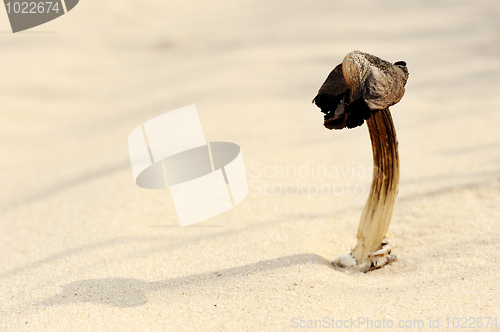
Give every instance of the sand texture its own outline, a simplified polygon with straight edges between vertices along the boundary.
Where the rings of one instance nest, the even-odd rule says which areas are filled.
[[[430,330],[431,322],[439,319],[440,329],[446,329],[446,318],[473,318],[500,317],[500,4],[499,0],[390,1],[234,1],[82,0],[70,13],[40,27],[12,35],[5,12],[1,10],[0,59],[0,331],[284,331],[307,325],[309,320],[348,320],[363,317],[376,321],[425,321],[419,330]],[[396,263],[366,274],[337,271],[329,263],[354,248],[359,220],[371,183],[372,154],[367,126],[334,132],[324,128],[321,111],[311,102],[330,71],[352,50],[361,50],[392,62],[406,60],[410,74],[404,98],[391,109],[398,136],[401,167],[399,195],[389,230],[395,242]],[[155,116],[192,103],[197,105],[207,140],[236,142],[242,149],[250,187],[247,199],[231,211],[193,226],[180,228],[169,190],[144,190],[134,184],[128,155],[127,138],[132,129]],[[366,324],[350,330],[367,330]]]

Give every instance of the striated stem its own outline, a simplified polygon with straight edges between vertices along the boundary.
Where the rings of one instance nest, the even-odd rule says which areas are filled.
[[[386,236],[388,228],[392,215],[398,191],[399,177],[399,164],[398,145],[395,129],[389,109],[385,109],[374,113],[367,121],[372,145],[374,169],[373,178],[369,196],[364,208],[357,233],[358,243],[351,253],[358,266],[362,266],[368,270],[375,268],[382,267],[369,261],[373,255],[370,255],[382,249],[383,241]],[[392,259],[389,258],[383,265],[389,263]],[[390,254],[390,250],[386,254]]]

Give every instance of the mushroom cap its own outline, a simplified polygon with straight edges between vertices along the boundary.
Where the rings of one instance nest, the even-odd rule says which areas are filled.
[[[400,101],[405,91],[404,87],[408,78],[408,70],[404,61],[399,61],[393,64],[372,55],[358,51],[354,51],[346,55],[342,63],[335,67],[319,90],[313,101],[325,115],[324,125],[329,129],[353,128],[361,125],[376,111],[386,109]]]

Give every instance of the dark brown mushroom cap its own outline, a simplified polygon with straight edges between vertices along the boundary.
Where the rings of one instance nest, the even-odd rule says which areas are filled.
[[[392,64],[375,56],[358,51],[354,51],[346,55],[342,63],[335,67],[319,90],[313,101],[325,114],[324,123],[325,127],[332,129],[352,128],[362,125],[366,119],[370,118],[372,112],[388,108],[401,100],[405,91],[404,87],[408,78],[408,72],[405,62],[401,61]]]

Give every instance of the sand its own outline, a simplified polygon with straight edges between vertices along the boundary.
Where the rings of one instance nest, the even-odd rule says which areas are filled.
[[[327,328],[332,324],[354,330],[378,327],[445,328],[467,321],[466,327],[491,318],[500,318],[500,130],[500,5],[497,0],[411,1],[193,1],[83,1],[68,14],[52,22],[22,33],[11,34],[6,15],[1,13],[0,138],[0,327],[1,331],[224,330],[230,331],[291,330],[306,326]],[[390,230],[396,242],[396,263],[366,274],[334,270],[329,263],[355,246],[359,219],[371,182],[371,149],[366,125],[352,130],[330,131],[323,127],[321,112],[310,102],[327,75],[346,53],[358,49],[391,61],[406,60],[410,74],[404,99],[391,108],[400,144],[401,172],[400,192]],[[137,126],[160,113],[196,103],[208,141],[233,141],[241,146],[250,184],[248,199],[229,212],[190,227],[180,228],[169,191],[144,190],[134,185],[128,157],[127,136]]]

